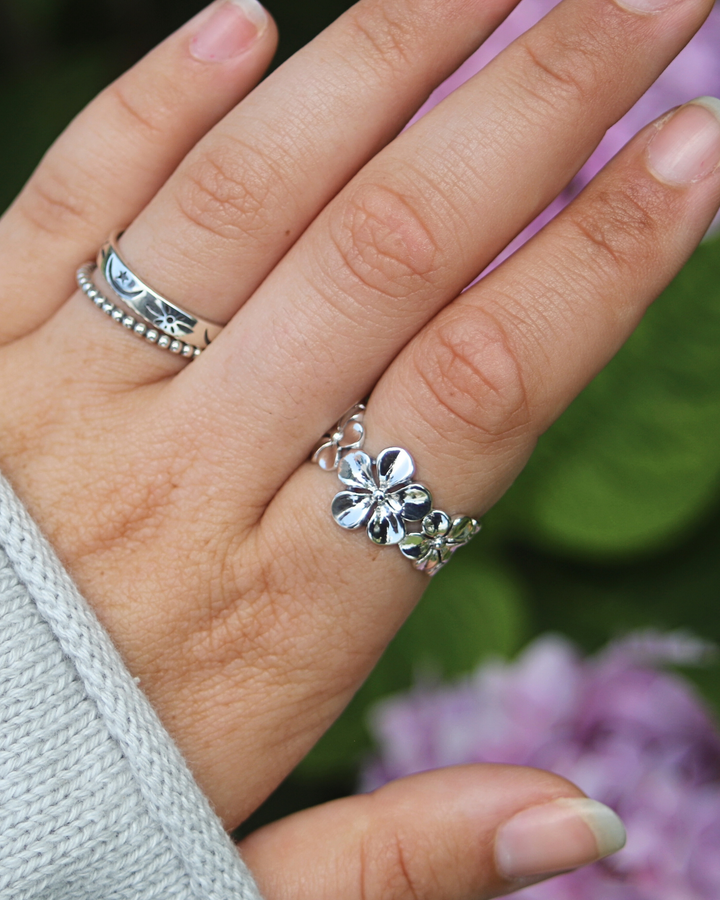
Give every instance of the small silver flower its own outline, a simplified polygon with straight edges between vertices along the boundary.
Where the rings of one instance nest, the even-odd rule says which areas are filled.
[[[404,555],[413,562],[416,568],[431,575],[439,571],[450,559],[453,553],[460,547],[466,544],[480,531],[481,525],[476,520],[466,516],[457,517],[452,520],[444,511],[433,510],[423,518],[421,532],[408,534],[399,542],[399,548]]]
[[[311,461],[326,471],[332,471],[337,468],[342,457],[351,451],[362,448],[365,437],[365,431],[363,420],[365,409],[364,404],[358,403],[353,406],[338,422],[332,432],[325,434],[316,447],[312,456]]]
[[[367,534],[374,543],[382,545],[397,544],[405,537],[404,521],[419,521],[432,509],[432,497],[424,486],[411,482],[414,471],[414,463],[409,453],[402,448],[389,448],[380,452],[373,468],[373,461],[365,452],[357,451],[348,454],[339,462],[338,477],[350,490],[339,492],[332,502],[332,513],[337,523],[345,528],[354,529],[367,525]]]

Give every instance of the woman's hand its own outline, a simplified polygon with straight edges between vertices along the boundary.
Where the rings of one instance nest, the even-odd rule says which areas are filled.
[[[644,130],[569,208],[511,259],[458,298],[461,291],[575,174],[608,128],[637,98],[700,26],[711,0],[639,1],[640,9],[611,0],[565,0],[548,17],[414,127],[392,140],[435,85],[457,67],[510,10],[511,0],[364,0],[246,97],[270,61],[276,30],[263,12],[245,0],[207,9],[102,94],[62,135],[0,225],[0,463],[108,630],[228,827],[244,819],[294,766],[341,711],[417,601],[427,580],[399,554],[337,527],[329,510],[339,482],[306,462],[318,437],[356,400],[372,391],[366,418],[368,452],[407,446],[440,509],[480,515],[500,497],[524,465],[538,437],[613,354],[698,243],[720,203],[720,105],[690,105]],[[497,829],[520,810],[581,793],[554,775],[499,767],[474,767],[425,775],[290,818],[248,839],[246,854],[269,898],[489,897],[518,887],[522,877],[581,864],[604,851],[581,820],[563,821],[565,853],[503,872],[492,851]],[[184,308],[229,326],[204,354],[190,365],[134,337],[102,316],[72,284],[76,267],[94,255],[112,229],[126,226],[121,252],[135,273]]]

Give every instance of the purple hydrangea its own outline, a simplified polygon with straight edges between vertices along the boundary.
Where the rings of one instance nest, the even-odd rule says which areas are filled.
[[[626,849],[598,864],[524,890],[516,896],[529,900],[715,900],[720,897],[720,732],[686,680],[661,670],[663,664],[693,664],[712,651],[708,645],[682,634],[659,636],[648,632],[614,643],[598,656],[584,660],[570,643],[557,635],[536,639],[514,663],[495,661],[483,665],[475,675],[450,687],[418,686],[410,692],[376,705],[370,721],[380,751],[362,773],[361,788],[369,791],[394,778],[442,766],[482,762],[512,763],[547,769],[570,779],[590,796],[611,806],[622,816],[629,834]]]
[[[720,96],[720,4],[716,4],[706,22],[693,39],[629,112],[614,126],[610,129],[596,151],[562,194],[532,223],[523,231],[501,255],[496,263],[507,257],[560,211],[623,146],[644,126],[668,110],[696,97],[706,95]],[[511,42],[534,25],[557,4],[558,0],[523,0],[473,56],[468,60],[432,94],[413,121],[422,116],[481,69]],[[720,226],[720,215],[714,222],[714,230]]]

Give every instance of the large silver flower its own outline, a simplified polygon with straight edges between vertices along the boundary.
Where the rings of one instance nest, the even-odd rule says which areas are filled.
[[[430,575],[434,574],[446,564],[457,549],[466,544],[480,531],[481,525],[471,517],[463,516],[452,519],[444,511],[433,510],[423,518],[421,532],[408,534],[399,542],[399,548],[406,557],[413,561],[416,568]]]
[[[383,545],[397,544],[406,536],[404,521],[418,521],[427,515],[432,508],[432,499],[428,490],[422,485],[411,482],[414,471],[414,463],[409,453],[402,448],[389,448],[382,451],[375,462],[364,452],[356,451],[345,456],[339,463],[338,478],[350,489],[336,494],[332,504],[332,513],[337,523],[345,528],[354,529],[366,525],[368,535],[374,543]]]

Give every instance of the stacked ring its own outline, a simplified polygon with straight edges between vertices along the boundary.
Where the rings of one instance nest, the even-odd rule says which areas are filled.
[[[78,286],[93,303],[114,321],[149,342],[176,355],[180,355],[187,359],[192,359],[200,355],[201,349],[169,336],[130,315],[111,301],[97,289],[92,279],[92,274],[96,267],[94,263],[87,263],[79,268],[76,275]]]

